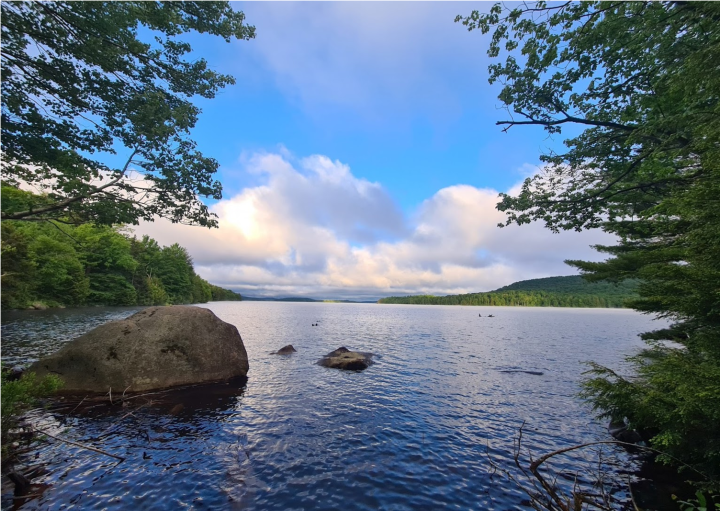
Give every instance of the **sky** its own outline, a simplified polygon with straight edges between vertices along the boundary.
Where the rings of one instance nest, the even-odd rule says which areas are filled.
[[[488,84],[488,37],[454,22],[455,15],[490,9],[491,3],[413,2],[384,3],[326,2],[234,2],[257,30],[255,40],[226,42],[209,36],[190,36],[195,56],[205,58],[213,69],[236,76],[237,84],[224,89],[215,99],[196,101],[203,110],[193,135],[201,150],[221,162],[217,178],[222,182],[224,199],[211,203],[221,226],[212,230],[159,221],[139,225],[134,232],[149,235],[165,246],[177,242],[186,247],[193,258],[197,273],[212,283],[252,296],[304,296],[318,298],[374,300],[385,295],[446,294],[488,291],[519,280],[577,273],[562,262],[566,259],[602,260],[590,245],[613,243],[612,237],[600,231],[552,233],[539,224],[497,228],[504,215],[495,209],[499,192],[513,192],[526,177],[538,171],[542,152],[562,147],[563,136],[550,137],[538,127],[517,127],[504,133],[495,123],[508,115],[497,98],[501,86]]]

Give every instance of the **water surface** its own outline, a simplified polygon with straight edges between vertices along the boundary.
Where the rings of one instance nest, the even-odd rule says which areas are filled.
[[[524,422],[524,447],[536,455],[576,443],[608,439],[605,425],[594,420],[587,406],[575,396],[587,359],[621,369],[623,357],[633,353],[642,345],[636,334],[662,325],[632,311],[611,309],[515,308],[315,303],[221,302],[203,305],[239,328],[251,362],[247,383],[206,386],[139,398],[125,408],[104,403],[83,411],[62,409],[34,413],[33,420],[47,430],[127,458],[124,462],[55,442],[44,443],[31,455],[47,462],[48,473],[35,481],[48,487],[21,509],[295,509],[394,510],[444,508],[467,509],[522,509],[525,496],[517,486],[494,471],[490,462],[512,469],[513,439]],[[134,309],[90,309],[82,311],[32,312],[3,316],[3,360],[13,364],[33,360],[100,322],[130,314]],[[341,346],[377,354],[376,363],[363,372],[347,372],[315,366],[318,357]],[[614,452],[620,462],[608,477],[617,479],[616,491],[621,498],[632,463],[622,452]],[[554,464],[563,484],[588,472],[576,460]],[[299,352],[285,357],[269,353],[291,343]],[[12,505],[5,490],[2,507]]]

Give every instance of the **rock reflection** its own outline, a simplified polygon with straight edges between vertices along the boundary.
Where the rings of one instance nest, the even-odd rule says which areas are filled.
[[[174,509],[177,505],[211,501],[222,508],[229,502],[240,502],[246,493],[247,481],[252,479],[251,455],[245,431],[227,425],[242,408],[242,398],[246,390],[247,378],[239,378],[230,382],[191,386],[132,396],[116,396],[111,403],[109,395],[80,398],[64,398],[50,403],[48,411],[37,410],[28,416],[28,421],[36,428],[57,437],[95,448],[125,458],[120,464],[100,454],[50,438],[25,455],[20,465],[27,465],[32,458],[44,460],[47,474],[43,482],[50,491],[36,492],[37,500],[24,500],[22,509],[43,508],[46,502],[71,502],[83,508],[101,508],[105,496],[112,493],[114,502],[120,507],[139,500],[150,502],[164,494],[172,499],[165,504],[151,506],[158,509]],[[184,483],[181,487],[175,487],[169,480],[182,474]],[[11,496],[3,490],[3,509]],[[83,491],[76,494],[75,485],[83,486]],[[187,480],[195,482],[188,486]]]

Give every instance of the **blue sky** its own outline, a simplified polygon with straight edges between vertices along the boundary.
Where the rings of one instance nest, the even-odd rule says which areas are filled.
[[[497,98],[500,86],[488,84],[486,48],[488,37],[453,22],[456,14],[468,14],[475,8],[486,9],[490,3],[257,3],[234,3],[258,29],[255,41],[226,43],[213,37],[194,37],[195,52],[208,60],[213,68],[235,75],[238,83],[214,99],[202,102],[203,113],[195,133],[203,148],[228,168],[236,166],[238,154],[284,147],[299,155],[324,154],[351,164],[355,175],[381,182],[407,211],[439,189],[460,182],[503,189],[516,182],[522,165],[538,162],[539,151],[562,140],[549,140],[543,129],[530,127],[503,132],[494,123],[507,117]],[[248,183],[236,175],[224,181],[229,192]]]
[[[203,111],[194,133],[202,152],[218,159],[225,198],[214,207],[222,225],[216,233],[158,222],[138,228],[165,243],[179,241],[190,249],[200,274],[214,282],[248,294],[301,295],[336,298],[374,298],[390,294],[486,291],[519,279],[573,273],[561,261],[566,258],[597,258],[587,245],[608,240],[602,233],[566,233],[554,236],[537,226],[502,230],[494,228],[501,216],[493,209],[497,192],[510,190],[536,169],[541,152],[561,148],[562,137],[549,138],[541,128],[523,127],[504,133],[494,122],[508,118],[497,97],[501,86],[488,84],[487,37],[453,22],[455,16],[489,8],[491,3],[441,3],[259,2],[233,4],[257,30],[256,40],[226,43],[220,39],[198,35],[190,37],[196,55],[207,59],[212,68],[236,76],[237,84],[222,91],[215,99],[198,102]]]

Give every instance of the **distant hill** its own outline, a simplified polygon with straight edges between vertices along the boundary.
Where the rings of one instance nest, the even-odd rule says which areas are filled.
[[[302,297],[252,297],[244,295],[243,298],[244,301],[270,301],[293,302],[315,302],[320,301],[314,299]]]
[[[315,299],[304,297],[252,297],[243,295],[243,301],[263,301],[286,302],[308,302],[331,303],[377,303],[373,301],[359,301],[345,300],[323,299]]]
[[[589,283],[580,276],[562,276],[520,281],[489,292],[442,296],[425,295],[382,298],[377,303],[390,304],[462,305],[527,306],[619,308],[624,306],[628,300],[637,298],[637,281],[625,281],[618,284],[606,282]]]

